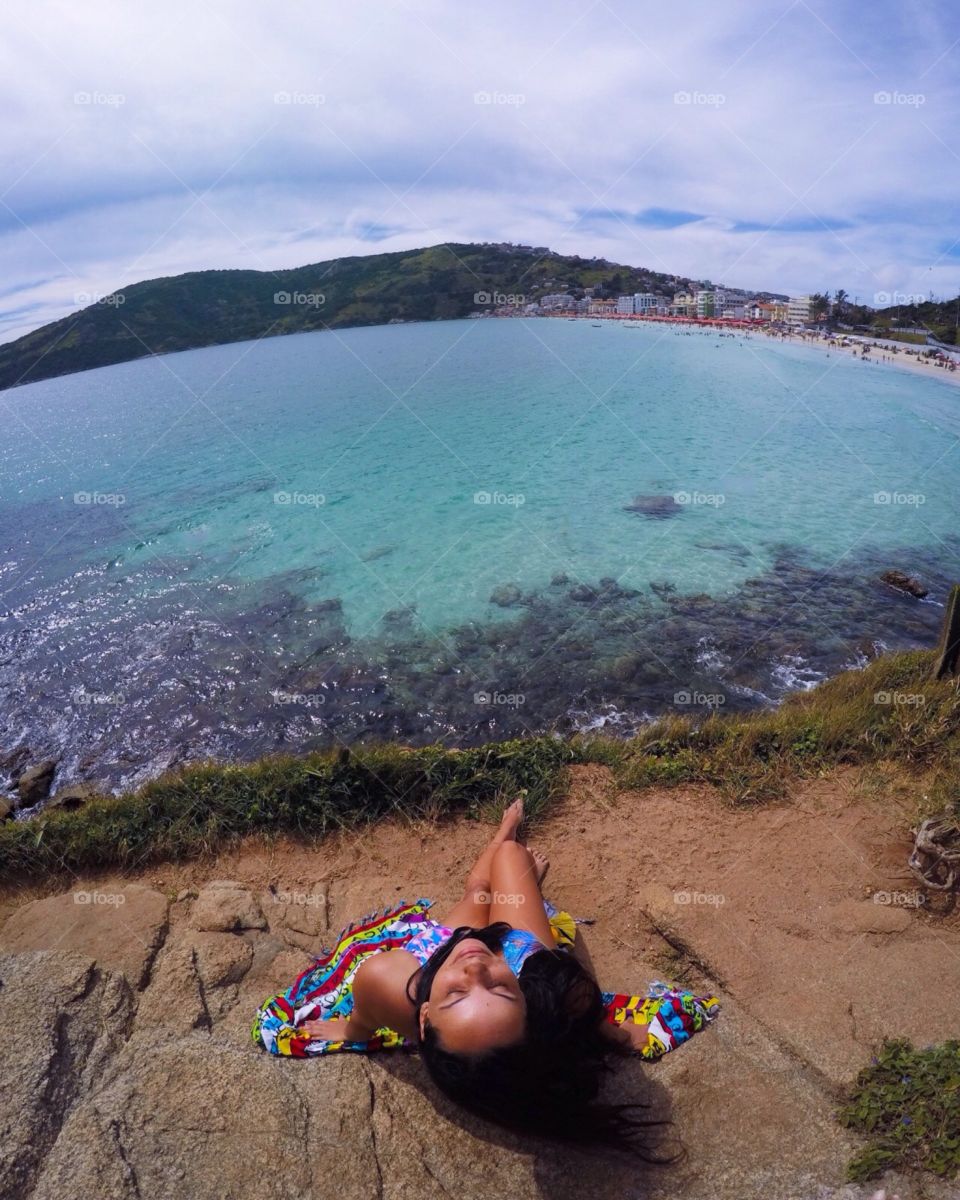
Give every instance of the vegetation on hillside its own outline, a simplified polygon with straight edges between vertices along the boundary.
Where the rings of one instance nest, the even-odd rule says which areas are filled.
[[[671,294],[693,281],[595,259],[584,259],[505,245],[483,244],[447,244],[424,249],[346,258],[280,271],[210,270],[132,284],[92,305],[0,347],[0,389],[155,354],[301,332],[408,321],[461,318],[476,312],[490,312],[496,296],[523,296],[531,301],[545,293],[602,286],[606,295],[649,290]]]
[[[945,345],[960,345],[960,297],[944,301],[922,300],[918,297],[878,294],[876,308],[850,301],[849,295],[841,288],[831,297],[828,291],[811,295],[811,307],[814,318],[833,330],[852,329],[870,336],[920,344],[926,344],[928,333]]]

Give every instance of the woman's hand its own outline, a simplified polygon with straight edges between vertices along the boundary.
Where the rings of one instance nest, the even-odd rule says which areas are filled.
[[[623,1047],[627,1047],[639,1053],[647,1046],[649,1026],[647,1023],[637,1024],[630,1020],[625,1020],[620,1023],[612,1023],[605,1020],[601,1025],[601,1031],[607,1038]]]
[[[625,1031],[627,1038],[632,1049],[639,1053],[647,1046],[649,1026],[647,1023],[640,1024],[626,1021],[619,1027]]]
[[[312,1037],[333,1041],[354,1040],[350,1035],[348,1030],[349,1022],[347,1018],[332,1018],[324,1020],[308,1020],[303,1022],[297,1027],[297,1031]]]

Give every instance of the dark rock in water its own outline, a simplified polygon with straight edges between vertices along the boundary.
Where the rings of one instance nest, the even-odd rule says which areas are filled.
[[[567,574],[559,572],[553,575],[551,579],[551,586],[561,586],[566,585],[569,581]]]
[[[632,503],[624,507],[624,511],[636,513],[652,519],[665,519],[676,515],[683,510],[683,506],[678,503],[672,495],[637,495]]]
[[[411,629],[414,625],[416,614],[416,606],[408,606],[387,611],[382,617],[381,622],[384,628],[398,631]]]
[[[59,790],[50,798],[44,807],[44,811],[55,808],[65,811],[70,811],[78,808],[98,795],[103,794],[103,789],[99,789],[93,785],[85,783],[76,783]]]
[[[334,597],[317,602],[312,607],[314,612],[338,612],[342,611],[342,600],[338,597]]]
[[[490,595],[490,602],[501,607],[508,607],[516,605],[520,603],[522,599],[522,592],[518,585],[511,583],[496,587]]]
[[[47,798],[49,794],[56,767],[56,762],[52,760],[45,760],[27,769],[20,777],[18,783],[19,800],[22,807],[29,807]]]
[[[20,746],[9,752],[0,756],[0,771],[8,772],[15,780],[30,757],[30,749],[25,746]]]
[[[569,594],[570,599],[579,602],[591,602],[597,600],[597,594],[595,590],[587,585],[582,584],[574,586],[570,591]]]
[[[663,582],[651,581],[649,585],[651,591],[661,599],[666,600],[671,596],[676,593],[676,586],[669,582]]]
[[[622,655],[613,661],[611,672],[612,676],[619,681],[626,682],[634,678],[638,670],[643,664],[642,660],[638,655]]]
[[[896,589],[919,599],[923,599],[929,594],[927,589],[915,578],[907,575],[899,570],[889,570],[881,574],[881,580]]]

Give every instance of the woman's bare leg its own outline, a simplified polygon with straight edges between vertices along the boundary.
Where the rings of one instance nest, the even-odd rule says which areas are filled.
[[[500,845],[494,854],[491,871],[491,889],[490,922],[505,921],[516,928],[528,931],[549,947],[553,946],[553,935],[545,910],[539,883],[548,865],[542,855],[538,859],[525,847],[513,840]]]
[[[452,928],[464,925],[483,929],[490,921],[491,889],[491,870],[495,855],[503,844],[515,841],[517,831],[523,819],[523,799],[518,797],[505,811],[496,835],[483,850],[467,877],[463,897],[445,919],[445,923]]]

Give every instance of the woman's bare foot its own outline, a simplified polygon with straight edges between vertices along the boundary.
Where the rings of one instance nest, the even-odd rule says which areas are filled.
[[[522,797],[518,797],[512,804],[507,807],[503,815],[498,833],[498,840],[503,841],[516,840],[517,831],[523,820],[524,814],[524,801]]]
[[[536,877],[538,886],[542,885],[544,879],[549,869],[549,861],[545,855],[536,850],[530,850],[534,863],[536,871]]]

